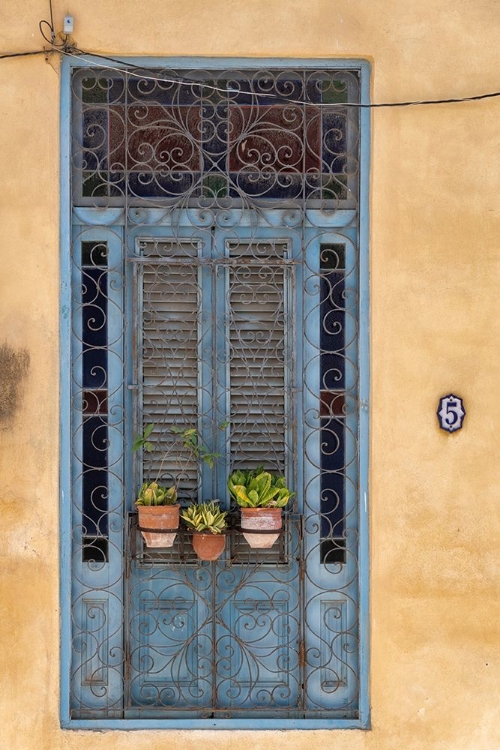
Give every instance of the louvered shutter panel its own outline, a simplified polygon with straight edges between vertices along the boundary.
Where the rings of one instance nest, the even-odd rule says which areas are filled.
[[[155,448],[149,453],[143,452],[143,481],[159,480],[166,485],[178,480],[180,499],[196,499],[198,483],[198,466],[179,445],[171,431],[173,425],[183,429],[197,426],[198,414],[198,326],[200,302],[196,244],[189,242],[148,241],[143,243],[143,254],[152,262],[142,265],[142,411],[143,427],[152,422],[156,426],[150,438]]]
[[[281,473],[285,473],[285,437],[287,425],[287,410],[286,387],[291,364],[288,358],[289,316],[286,307],[287,296],[286,281],[288,271],[283,264],[288,246],[283,242],[255,242],[251,243],[229,243],[230,258],[239,262],[229,267],[228,327],[230,358],[229,374],[230,430],[231,467],[254,468],[260,465]]]

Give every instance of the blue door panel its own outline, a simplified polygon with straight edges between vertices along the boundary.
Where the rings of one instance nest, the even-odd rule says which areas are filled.
[[[356,710],[359,692],[357,661],[359,630],[357,592],[358,564],[358,457],[357,453],[358,355],[357,331],[358,285],[356,236],[354,228],[322,229],[315,228],[306,231],[306,254],[304,288],[304,329],[303,348],[304,376],[304,485],[306,492],[304,499],[304,549],[308,562],[304,593],[305,601],[306,665],[305,686],[307,708],[319,712],[336,709]],[[325,376],[321,359],[330,355],[321,341],[322,327],[330,325],[322,313],[322,305],[326,296],[332,296],[338,281],[334,278],[326,292],[318,280],[328,275],[321,267],[323,248],[343,248],[344,260],[343,286],[341,296],[334,303],[340,313],[331,325],[343,329],[342,350],[332,363],[335,368],[330,387],[337,381],[338,397],[343,399],[342,410],[323,420]],[[336,489],[337,504],[341,504],[337,531],[324,521],[323,502],[334,489],[324,490],[324,478],[329,472],[339,480],[329,486]],[[325,528],[336,537],[331,546],[342,546],[343,560],[323,551],[322,536]],[[340,461],[335,461],[335,454],[340,454]]]
[[[99,709],[119,717],[123,706],[123,629],[124,615],[122,567],[124,538],[123,477],[123,360],[122,307],[123,283],[122,228],[91,228],[75,225],[73,231],[74,259],[72,278],[74,292],[72,315],[73,337],[72,395],[73,411],[71,449],[77,460],[73,462],[72,490],[73,537],[72,578],[73,600],[72,614],[73,626],[73,709],[83,716],[93,716]]]
[[[169,715],[176,715],[186,709],[193,715],[211,703],[213,690],[211,619],[212,605],[212,582],[208,572],[198,568],[174,565],[152,571],[150,565],[132,561],[129,596],[129,629],[127,646],[130,664],[130,708],[128,716],[134,716],[134,706],[141,709],[137,715],[143,715],[143,709],[150,707],[152,716],[157,715],[159,709]]]
[[[290,719],[301,717],[306,711],[319,718],[343,711],[350,717],[359,696],[358,673],[357,534],[358,515],[357,436],[357,314],[356,231],[351,227],[311,227],[300,233],[295,227],[265,227],[261,219],[241,218],[233,226],[193,228],[182,224],[133,228],[128,235],[129,253],[140,258],[142,243],[155,239],[197,241],[201,260],[198,280],[200,296],[198,391],[199,415],[196,426],[204,442],[224,456],[212,471],[202,467],[199,498],[217,497],[228,508],[227,482],[232,424],[219,426],[228,420],[230,375],[226,305],[228,294],[231,243],[286,243],[282,298],[288,319],[283,350],[288,361],[286,385],[286,471],[288,482],[298,490],[293,510],[299,520],[291,524],[285,558],[232,558],[229,542],[220,563],[199,565],[192,556],[187,562],[147,563],[141,555],[129,559],[124,598],[121,573],[124,538],[123,497],[124,460],[117,441],[111,440],[107,449],[109,465],[109,513],[107,534],[109,559],[104,563],[76,561],[74,622],[83,635],[73,642],[82,664],[72,671],[82,683],[75,690],[83,718],[116,693],[116,714],[132,718],[273,718],[277,713]],[[322,435],[320,383],[322,372],[320,256],[324,245],[345,247],[342,320],[344,343],[341,383],[345,412],[336,420],[342,445],[342,532],[345,542],[345,559],[332,563],[322,554]],[[142,429],[141,400],[140,337],[126,355],[121,321],[108,327],[109,431],[123,432],[123,403],[136,414],[135,426]],[[121,314],[113,319],[130,319],[129,331],[134,331],[140,309],[142,268],[133,262],[126,267],[130,288],[135,275],[135,299],[124,291],[121,273],[108,269],[108,304]],[[110,265],[121,255],[121,228],[79,230],[74,235],[108,242]],[[122,369],[126,360],[134,387],[124,394]],[[128,510],[134,510],[130,463],[127,468]],[[82,333],[75,329],[75,361],[80,357]],[[102,646],[116,653],[116,672],[109,653],[101,655]],[[93,626],[99,633],[94,651],[90,644]],[[75,493],[81,490],[82,477],[74,476]],[[75,374],[75,389],[85,390]],[[77,456],[82,442],[77,440],[73,449]],[[102,628],[111,629],[103,639]]]

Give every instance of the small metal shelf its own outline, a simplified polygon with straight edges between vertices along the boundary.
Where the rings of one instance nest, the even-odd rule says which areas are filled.
[[[301,515],[284,513],[282,529],[278,539],[270,549],[254,549],[249,546],[241,531],[239,511],[232,511],[227,514],[226,544],[225,551],[216,564],[226,566],[255,564],[275,566],[286,566],[299,557],[301,530]],[[128,555],[133,564],[141,567],[162,566],[197,565],[208,563],[201,563],[193,549],[191,541],[192,533],[181,521],[172,547],[148,548],[144,543],[138,524],[138,513],[129,513],[127,530],[128,534]],[[252,534],[260,532],[251,529]]]

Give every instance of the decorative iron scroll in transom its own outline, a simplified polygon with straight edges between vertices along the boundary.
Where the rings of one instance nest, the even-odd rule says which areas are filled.
[[[87,719],[110,718],[356,718],[359,710],[358,475],[358,276],[359,114],[345,104],[359,101],[359,74],[353,70],[173,70],[88,67],[73,73],[72,401],[73,627],[71,682],[72,717]],[[140,481],[181,475],[180,502],[216,498],[228,509],[227,475],[234,469],[259,466],[284,474],[295,495],[278,542],[268,551],[251,550],[243,537],[237,511],[232,508],[225,552],[217,563],[198,562],[188,533],[181,529],[172,548],[146,549],[137,527],[134,500]],[[204,443],[220,456],[212,469],[178,449],[163,458],[174,440],[173,428],[195,427]],[[133,459],[130,442],[151,423],[153,451]]]

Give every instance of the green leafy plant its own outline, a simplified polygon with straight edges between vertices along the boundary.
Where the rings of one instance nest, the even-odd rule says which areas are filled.
[[[171,428],[172,433],[179,436],[180,439],[184,448],[188,450],[193,457],[197,460],[201,460],[207,464],[210,468],[213,468],[215,460],[221,456],[222,454],[210,452],[208,448],[200,441],[197,430],[193,428],[182,429],[175,426]]]
[[[182,454],[182,449],[186,450],[189,457],[197,461],[202,461],[212,468],[220,454],[212,452],[200,441],[197,430],[193,428],[182,428],[175,426],[170,429],[175,439],[163,456],[160,465],[155,481],[143,484],[136,500],[136,505],[167,505],[174,504],[177,500],[178,489],[183,473],[183,462],[187,459]],[[172,486],[167,487],[159,483],[164,463],[169,456],[177,450],[177,460],[178,468]],[[151,423],[145,427],[143,434],[135,437],[132,448],[133,453],[139,450],[150,452],[154,451],[154,445],[150,438],[154,429],[155,425]],[[224,429],[228,423],[224,423],[219,428]]]
[[[177,498],[177,490],[175,486],[168,488],[155,482],[148,483],[144,483],[139,492],[136,502],[136,506],[158,506],[175,505]]]
[[[284,477],[264,470],[260,467],[253,470],[236,470],[228,477],[228,488],[231,496],[240,507],[251,508],[261,508],[274,507],[283,508],[295,494],[288,489]]]
[[[135,452],[141,448],[148,452],[152,451],[154,447],[153,443],[148,439],[153,431],[155,424],[148,424],[145,429],[143,434],[135,437],[132,447],[132,451]]]
[[[213,534],[220,534],[226,527],[226,511],[222,511],[216,501],[209,501],[199,504],[191,504],[186,510],[181,513],[183,520],[196,531],[201,532],[209,532]]]

